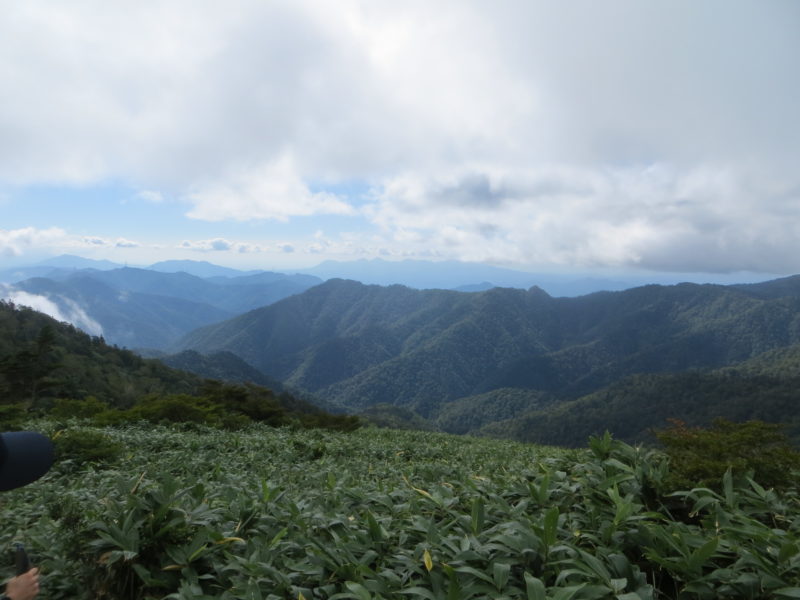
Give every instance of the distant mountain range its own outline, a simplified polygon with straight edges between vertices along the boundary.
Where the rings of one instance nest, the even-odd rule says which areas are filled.
[[[104,263],[105,269],[74,267],[94,263],[68,257],[52,266],[43,265],[13,273],[12,283],[0,286],[0,296],[37,308],[59,319],[68,321],[95,335],[101,335],[110,343],[129,348],[164,348],[186,333],[203,325],[220,321],[300,292],[320,283],[320,279],[307,275],[292,275],[262,271],[243,273],[204,263],[186,265],[183,261],[157,265],[161,270],[124,267]],[[168,272],[169,268],[190,268],[209,275],[205,278],[184,271]]]
[[[355,280],[367,284],[387,285],[400,284],[419,289],[453,289],[461,291],[482,291],[495,287],[510,287],[526,289],[536,284],[555,296],[578,296],[602,290],[622,290],[642,284],[642,280],[632,279],[611,279],[600,277],[576,277],[572,275],[535,273],[476,263],[468,263],[456,261],[433,261],[413,260],[391,261],[380,259],[364,259],[345,262],[329,260],[309,269],[300,270],[299,272],[313,275],[325,280],[335,278]]]
[[[619,291],[652,283],[669,285],[686,281],[689,276],[673,275],[648,276],[584,274],[530,272],[477,263],[445,261],[363,259],[352,261],[326,261],[314,267],[292,271],[278,270],[279,275],[307,274],[319,281],[335,278],[349,279],[368,284],[388,285],[399,284],[419,289],[455,289],[461,291],[482,291],[495,287],[510,287],[526,289],[536,285],[555,297],[574,297],[600,291]],[[69,255],[63,255],[31,266],[0,271],[0,282],[12,283],[33,277],[62,278],[74,271],[87,269],[104,270],[119,269],[128,266],[107,261],[100,261]],[[183,260],[166,260],[147,266],[136,266],[136,268],[169,273],[182,272],[202,278],[233,279],[268,272],[259,270],[244,271],[216,265],[205,261]],[[770,276],[742,273],[735,276],[717,276],[713,281],[721,283],[763,281]]]
[[[462,291],[482,291],[495,287],[509,287],[525,289],[535,286],[542,288],[550,295],[556,297],[575,297],[601,291],[620,291],[649,284],[671,285],[694,280],[695,275],[688,274],[610,275],[599,272],[590,272],[582,275],[573,273],[531,272],[483,264],[454,261],[438,261],[410,260],[392,261],[377,258],[343,262],[330,260],[308,269],[302,269],[297,272],[313,275],[325,280],[336,278],[355,280],[365,284],[390,285],[399,284],[418,289],[452,289]],[[761,282],[775,277],[762,274],[741,273],[724,275],[720,274],[702,281],[723,284],[745,282]]]
[[[203,278],[221,277],[224,278],[236,278],[265,272],[260,270],[243,271],[226,267],[215,265],[206,261],[180,260],[167,260],[150,265],[147,269],[167,273],[176,273],[183,272]]]
[[[553,298],[537,286],[527,290],[500,288],[471,293],[442,290],[416,290],[399,285],[385,287],[335,279],[276,303],[190,333],[175,348],[207,352],[230,351],[275,379],[356,411],[387,404],[411,410],[443,428],[455,431],[481,431],[496,422],[556,409],[595,393],[594,423],[602,422],[603,406],[612,411],[613,402],[603,393],[619,396],[629,377],[717,369],[746,361],[767,352],[800,343],[800,276],[761,284],[732,286],[685,284],[670,286],[649,285],[620,292],[602,292],[575,298]],[[670,415],[670,400],[652,392],[664,409],[651,415],[680,417],[693,407],[675,401]],[[635,437],[654,424],[641,414],[628,432]],[[758,395],[749,404],[740,398],[739,416],[757,412]],[[800,398],[796,393],[785,419],[796,419]],[[713,407],[690,416],[702,419],[720,411]]]
[[[648,438],[653,427],[663,427],[669,417],[702,424],[717,416],[740,420],[756,418],[788,424],[793,440],[800,441],[800,276],[731,285],[649,285],[572,297],[555,297],[540,287],[496,287],[490,278],[442,289],[460,278],[440,279],[443,285],[419,289],[396,284],[385,286],[335,278],[326,280],[310,273],[242,272],[195,261],[167,261],[142,269],[66,257],[16,274],[24,278],[0,285],[4,297],[51,312],[92,334],[79,350],[81,374],[68,375],[72,359],[58,364],[64,376],[47,384],[71,394],[92,393],[92,347],[105,348],[104,370],[117,360],[100,338],[123,347],[148,348],[166,364],[205,377],[260,384],[317,402],[327,409],[361,413],[377,423],[581,446],[588,435],[609,429],[619,438],[634,441]],[[119,360],[133,364],[138,371],[125,376],[126,399],[148,388],[152,363],[140,363],[124,352]],[[430,275],[449,266],[394,263],[395,275],[412,266]],[[13,351],[18,334],[12,333],[4,342],[9,357],[33,355]],[[116,375],[106,374],[101,394],[112,397]],[[29,318],[24,346],[30,348],[38,326]],[[13,374],[14,362],[6,357],[3,368]]]
[[[542,275],[478,264],[451,262],[366,260],[347,262],[328,261],[302,273],[287,273],[266,271],[241,271],[203,261],[169,260],[156,263],[145,268],[124,266],[105,260],[99,261],[71,255],[62,255],[35,265],[0,272],[0,297],[27,304],[123,347],[164,349],[193,329],[226,319],[301,292],[331,277],[351,277],[367,283],[391,284],[400,283],[423,289],[452,289],[465,292],[482,292],[498,286],[526,289],[534,283],[545,286],[551,294],[570,296],[602,288],[613,289],[624,288],[630,283],[599,279],[573,280],[565,276]]]

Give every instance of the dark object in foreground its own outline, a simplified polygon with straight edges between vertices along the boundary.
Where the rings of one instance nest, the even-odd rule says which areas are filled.
[[[29,571],[31,567],[30,561],[26,551],[24,545],[20,543],[15,543],[15,556],[16,574],[21,575]]]
[[[0,491],[6,491],[26,485],[40,478],[50,469],[54,459],[54,451],[53,446],[49,438],[40,433],[28,431],[8,432],[0,434]]]

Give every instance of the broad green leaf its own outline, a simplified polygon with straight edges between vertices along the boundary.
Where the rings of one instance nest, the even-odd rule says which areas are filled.
[[[723,491],[726,503],[729,507],[734,507],[736,504],[736,496],[734,492],[732,469],[728,468],[723,476]]]
[[[403,594],[425,598],[429,600],[440,600],[428,589],[417,586],[400,590],[400,593]]]
[[[702,546],[691,553],[688,560],[689,564],[689,568],[693,571],[699,571],[700,569],[714,553],[718,547],[720,538],[716,537],[707,542]]]
[[[368,590],[362,585],[356,582],[347,581],[345,584],[349,591],[355,595],[358,600],[371,600],[372,596]]]
[[[526,587],[527,600],[546,600],[546,589],[544,583],[539,579],[525,571],[524,576]]]
[[[554,506],[547,510],[544,516],[543,530],[544,534],[544,541],[547,546],[551,546],[556,543],[559,511],[557,506]]]
[[[477,498],[473,501],[471,513],[471,526],[472,532],[476,535],[483,530],[485,515],[485,509],[484,502],[481,498]]]
[[[510,565],[504,563],[496,562],[492,566],[492,571],[494,584],[498,591],[504,589],[508,581],[510,572]]]
[[[586,589],[586,584],[580,584],[573,586],[569,586],[562,588],[558,588],[554,591],[554,595],[552,596],[552,600],[571,600],[577,596],[585,587]]]
[[[375,518],[371,511],[367,511],[366,515],[369,532],[372,540],[375,541],[379,541],[383,540],[384,536],[383,530]]]
[[[469,566],[459,566],[453,568],[456,572],[469,574],[474,576],[488,583],[493,585],[493,579],[484,572]]]

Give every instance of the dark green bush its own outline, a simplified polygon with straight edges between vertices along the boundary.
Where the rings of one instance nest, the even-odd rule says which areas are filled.
[[[122,452],[124,446],[112,440],[109,436],[97,431],[80,429],[73,429],[59,432],[53,438],[56,461],[58,462],[70,460],[77,465],[83,465],[87,463],[100,464],[110,463],[118,459]]]
[[[20,429],[22,421],[25,419],[27,411],[25,405],[21,404],[4,404],[0,406],[0,430],[7,431]]]
[[[350,415],[337,415],[325,413],[317,413],[313,414],[301,414],[297,417],[300,424],[301,428],[316,429],[326,429],[335,431],[348,432],[354,431],[362,426],[363,422],[358,416]]]
[[[144,420],[152,422],[165,422],[175,423],[179,422],[212,423],[217,420],[216,413],[220,407],[211,403],[206,399],[183,394],[173,394],[165,396],[148,396],[135,406],[126,412],[130,420]]]
[[[286,410],[282,407],[271,390],[257,386],[249,385],[234,385],[210,380],[205,383],[202,392],[202,396],[226,413],[246,416],[248,420],[263,422],[270,425],[279,426],[287,424]]]
[[[99,400],[93,396],[89,396],[82,400],[74,399],[56,399],[49,414],[54,417],[62,419],[73,417],[82,418],[91,418],[109,409],[108,404]]]
[[[730,468],[735,476],[751,473],[754,480],[765,487],[786,488],[794,479],[793,471],[800,468],[800,455],[791,446],[780,425],[756,421],[737,423],[717,418],[709,428],[689,427],[681,421],[673,420],[670,427],[654,432],[670,459],[669,485],[674,489],[684,489],[696,487],[707,487],[720,490],[723,475]]]

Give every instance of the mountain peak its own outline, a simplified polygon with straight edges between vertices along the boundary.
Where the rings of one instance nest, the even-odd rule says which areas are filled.
[[[39,265],[56,267],[61,268],[65,268],[84,269],[91,268],[99,270],[109,270],[122,267],[123,265],[106,260],[96,260],[68,254],[64,254],[40,262]]]
[[[549,294],[542,288],[537,285],[533,285],[528,289],[528,293],[533,297],[550,299],[553,297]]]
[[[255,274],[263,272],[259,270],[251,271],[244,271],[217,265],[206,261],[184,260],[167,260],[154,263],[147,268],[150,270],[167,273],[172,273],[183,272],[203,278],[216,277],[220,276],[225,277],[236,277]]]

